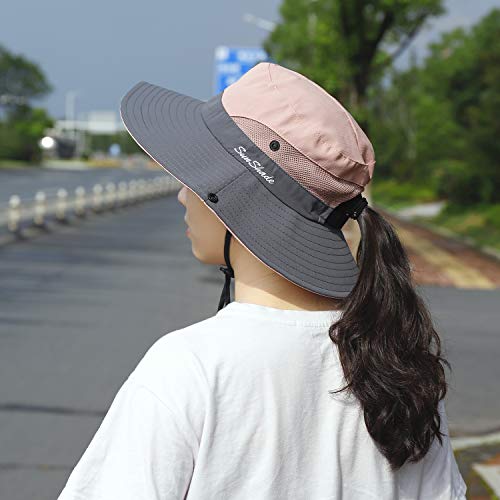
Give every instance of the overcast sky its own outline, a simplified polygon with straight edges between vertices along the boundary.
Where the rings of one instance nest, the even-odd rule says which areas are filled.
[[[66,91],[77,90],[76,113],[94,110],[114,110],[118,113],[119,101],[129,88],[142,79],[205,100],[212,96],[213,55],[216,45],[254,46],[260,44],[267,34],[264,30],[243,20],[243,13],[248,12],[263,18],[278,22],[280,0],[255,0],[249,1],[227,0],[143,0],[139,1],[119,0],[3,0],[0,15],[0,43],[12,52],[23,55],[39,64],[54,88],[53,94],[36,104],[47,107],[52,117],[63,118]],[[500,0],[446,0],[447,14],[428,22],[429,27],[420,33],[413,45],[420,60],[429,41],[437,39],[440,31],[473,24],[493,7],[500,7]],[[396,65],[401,68],[407,64],[407,50]]]

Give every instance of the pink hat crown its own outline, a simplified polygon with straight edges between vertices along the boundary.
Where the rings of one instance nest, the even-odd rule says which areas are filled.
[[[222,103],[227,113],[245,134],[269,157],[307,190],[328,205],[334,207],[360,193],[372,177],[375,163],[375,156],[372,144],[357,122],[341,103],[317,84],[299,73],[274,63],[262,62],[254,66],[237,81],[225,89],[222,96]]]

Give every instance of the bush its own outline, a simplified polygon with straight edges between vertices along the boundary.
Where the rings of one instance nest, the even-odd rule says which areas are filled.
[[[482,169],[478,169],[462,160],[442,160],[436,163],[433,183],[436,187],[437,192],[439,196],[445,198],[452,204],[473,205],[478,203],[491,201],[492,180],[482,173]]]
[[[1,122],[0,123],[0,159],[15,159],[19,157],[19,151],[21,151],[23,146],[23,142],[20,135],[13,127]]]
[[[436,191],[431,183],[425,184],[417,184],[409,182],[403,182],[393,179],[384,180],[386,179],[374,180],[372,187],[372,193],[375,202],[393,208],[401,208],[405,206],[420,203],[435,201],[438,197]]]
[[[5,159],[10,159],[33,163],[41,160],[41,150],[38,143],[47,128],[53,126],[53,121],[42,108],[31,108],[28,106],[19,106],[14,114],[13,112],[4,122],[0,122],[0,158]]]

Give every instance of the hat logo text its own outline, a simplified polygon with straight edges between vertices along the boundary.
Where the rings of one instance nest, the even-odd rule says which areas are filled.
[[[273,184],[275,179],[262,170],[262,165],[257,160],[253,160],[249,157],[245,155],[246,149],[242,146],[238,146],[237,148],[233,148],[236,153],[245,161],[248,163],[250,167],[257,171],[268,183]]]

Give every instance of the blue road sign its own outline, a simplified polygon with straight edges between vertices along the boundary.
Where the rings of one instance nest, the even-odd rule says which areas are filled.
[[[218,46],[215,50],[215,56],[214,61],[215,65],[214,72],[214,93],[217,94],[236,81],[245,73],[260,61],[268,61],[268,54],[261,47],[238,47]]]
[[[121,148],[119,144],[115,143],[114,143],[110,145],[109,148],[108,152],[110,156],[114,157],[118,157],[121,153]]]

